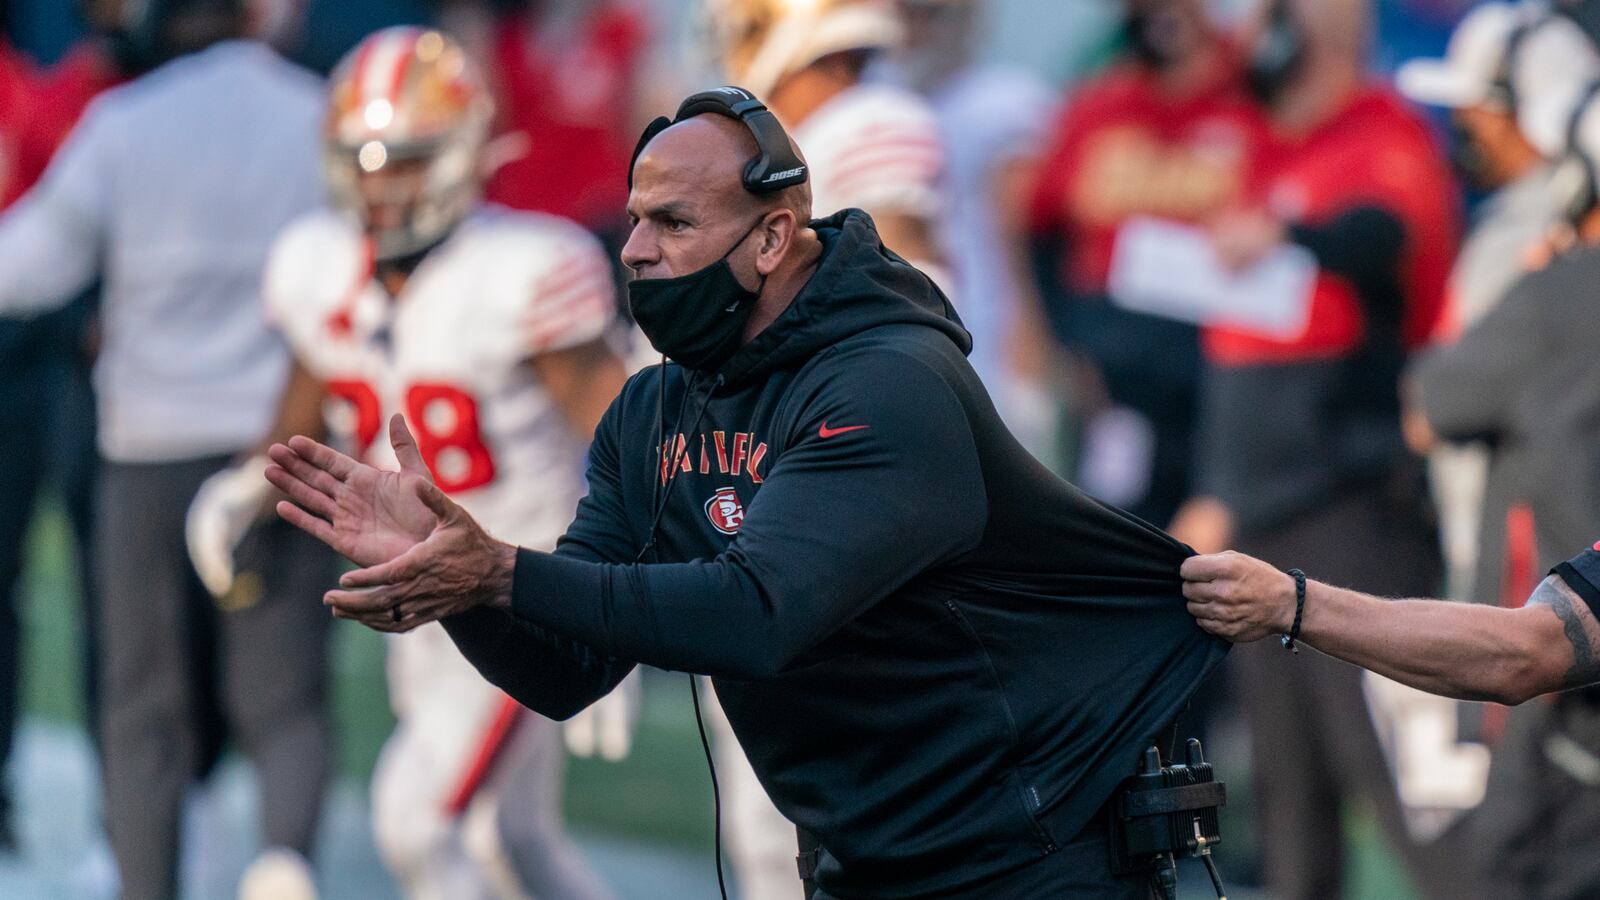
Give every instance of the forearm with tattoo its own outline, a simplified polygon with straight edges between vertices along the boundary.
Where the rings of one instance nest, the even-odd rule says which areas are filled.
[[[1561,689],[1570,689],[1600,683],[1600,629],[1600,625],[1581,598],[1559,577],[1552,576],[1544,579],[1529,598],[1528,606],[1547,606],[1561,621],[1564,636],[1572,651],[1572,664],[1563,678]]]

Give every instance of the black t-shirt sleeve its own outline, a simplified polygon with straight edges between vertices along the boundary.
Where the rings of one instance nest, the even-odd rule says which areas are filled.
[[[602,563],[522,550],[514,577],[513,608],[519,618],[612,655],[671,669],[739,678],[767,677],[911,579],[975,546],[983,535],[987,506],[973,433],[955,387],[923,360],[895,351],[875,351],[827,361],[809,387],[795,387],[790,401],[800,405],[787,443],[748,509],[738,535],[716,558],[671,564]]]
[[[1565,562],[1559,564],[1552,570],[1552,574],[1560,578],[1582,598],[1596,618],[1600,621],[1600,550],[1591,548]]]

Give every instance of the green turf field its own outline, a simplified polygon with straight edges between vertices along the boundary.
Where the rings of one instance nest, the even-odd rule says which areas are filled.
[[[686,676],[648,671],[642,712],[633,755],[619,764],[574,758],[569,766],[567,805],[571,822],[591,828],[691,847],[709,847],[712,832],[710,788],[693,720]],[[29,570],[23,586],[24,656],[24,714],[65,722],[83,722],[84,713],[80,696],[78,590],[72,556],[74,547],[64,516],[49,506],[37,518],[29,542]],[[385,695],[382,636],[347,621],[338,621],[333,632],[334,698],[340,771],[364,782],[393,721]]]
[[[632,756],[620,764],[574,759],[569,766],[566,798],[570,822],[590,830],[634,837],[709,855],[712,826],[711,790],[693,720],[687,676],[650,671],[645,679],[643,710]],[[84,720],[78,684],[79,635],[72,541],[63,516],[48,507],[37,519],[29,542],[30,570],[23,587],[25,640],[24,665],[25,714],[70,723]],[[340,768],[347,775],[364,782],[392,722],[385,695],[381,636],[341,620],[334,630],[335,685],[334,698]],[[1415,895],[1369,817],[1356,814],[1346,829],[1350,862],[1349,897],[1364,900],[1411,900]],[[1225,840],[1217,855],[1227,878],[1230,853],[1249,847],[1248,818],[1236,803],[1225,820]],[[1244,800],[1245,773],[1223,759],[1222,766],[1236,801]]]

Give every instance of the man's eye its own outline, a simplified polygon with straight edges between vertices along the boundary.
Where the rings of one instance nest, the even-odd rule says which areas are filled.
[[[687,223],[681,220],[673,219],[668,219],[663,224],[664,230],[672,233],[676,233],[681,231],[687,227]]]

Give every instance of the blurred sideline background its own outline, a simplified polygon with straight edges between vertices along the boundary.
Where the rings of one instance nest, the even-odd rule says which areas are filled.
[[[24,626],[24,721],[11,777],[17,789],[23,856],[0,862],[0,897],[94,897],[98,866],[110,865],[106,849],[97,840],[93,781],[76,665],[78,602],[72,540],[59,504],[45,502],[28,540],[28,569],[22,589]],[[566,800],[568,819],[586,854],[623,897],[658,900],[714,896],[711,793],[682,675],[648,672],[642,716],[632,755],[622,763],[570,759]],[[325,819],[320,866],[327,898],[389,898],[397,895],[372,846],[364,789],[379,748],[393,725],[385,695],[382,638],[349,622],[337,622],[332,655],[337,673],[334,692],[339,778]],[[1120,11],[1112,0],[996,0],[988,53],[994,59],[1025,65],[1060,87],[1097,68],[1114,50]],[[243,766],[232,760],[212,786],[208,820],[189,825],[185,840],[211,852],[186,854],[185,897],[228,897],[254,846],[250,780]],[[425,5],[409,0],[312,0],[300,62],[322,72],[363,36],[384,25],[429,20]],[[1465,3],[1442,0],[1376,3],[1379,36],[1373,62],[1380,72],[1409,57],[1439,53]],[[1356,813],[1346,835],[1356,850],[1350,855],[1351,897],[1405,900],[1416,895],[1367,816]],[[56,60],[77,36],[75,14],[66,0],[7,0],[14,42],[44,64]],[[669,54],[676,59],[695,58],[695,31],[688,0],[652,0]],[[1226,878],[1230,849],[1249,844],[1249,823],[1235,816],[1219,857]],[[1236,798],[1248,791],[1246,770],[1229,764],[1223,771]],[[1186,897],[1211,896],[1203,878],[1189,876]],[[710,81],[703,72],[685,71],[676,90]]]

